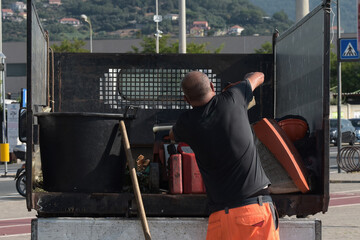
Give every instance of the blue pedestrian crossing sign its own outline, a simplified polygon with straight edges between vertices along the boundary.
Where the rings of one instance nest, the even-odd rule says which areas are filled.
[[[355,38],[353,39],[340,39],[340,60],[358,60],[359,58],[359,54],[357,44],[357,39]]]

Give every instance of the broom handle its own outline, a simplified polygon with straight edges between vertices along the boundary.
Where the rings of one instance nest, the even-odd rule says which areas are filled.
[[[139,186],[134,162],[131,151],[127,133],[125,125],[123,120],[121,120],[120,123],[120,129],[122,137],[123,144],[125,151],[129,170],[131,178],[136,201],[137,205],[140,215],[141,222],[144,234],[146,240],[151,240],[151,236],[148,224],[142,199]]]

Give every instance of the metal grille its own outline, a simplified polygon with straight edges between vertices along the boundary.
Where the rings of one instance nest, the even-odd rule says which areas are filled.
[[[31,56],[31,62],[29,62],[27,66],[28,70],[28,82],[31,82],[31,88],[36,89],[36,91],[31,91],[28,85],[27,87],[30,91],[31,95],[31,99],[30,103],[32,106],[41,105],[47,105],[47,67],[48,63],[47,52],[48,51],[47,38],[46,34],[42,26],[35,7],[32,2],[31,8],[32,7],[30,24],[31,28],[28,33],[28,38],[31,37],[31,46],[28,46],[28,57]]]
[[[99,81],[100,99],[106,104],[110,105],[111,108],[116,109],[122,109],[126,106],[131,105],[135,105],[145,109],[187,109],[191,107],[183,100],[183,94],[180,87],[181,80],[187,73],[195,69],[116,69],[110,68]],[[221,91],[221,79],[217,78],[211,69],[196,69],[198,71],[205,73],[213,84],[217,93]]]

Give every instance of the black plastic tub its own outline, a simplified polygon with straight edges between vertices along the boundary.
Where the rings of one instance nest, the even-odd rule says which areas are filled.
[[[121,192],[123,186],[123,182],[126,163],[125,153],[121,148],[121,137],[119,129],[119,120],[123,119],[123,114],[83,113],[37,113],[39,128],[39,134],[41,161],[43,174],[44,188],[46,191],[55,192]]]

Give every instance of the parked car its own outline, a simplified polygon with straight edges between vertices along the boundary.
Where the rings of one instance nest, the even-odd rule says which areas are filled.
[[[341,125],[342,139],[342,143],[348,143],[351,145],[353,145],[356,141],[355,127],[352,124],[348,119],[341,119]],[[336,147],[337,143],[337,139],[338,135],[337,130],[337,119],[330,119],[330,143],[333,143]]]
[[[357,142],[359,142],[360,140],[360,118],[352,118],[354,119],[349,119],[354,127],[355,127],[355,133]]]
[[[26,159],[26,144],[19,144],[21,145],[16,145],[13,149],[13,151],[16,157],[17,158],[23,161],[27,160]]]

